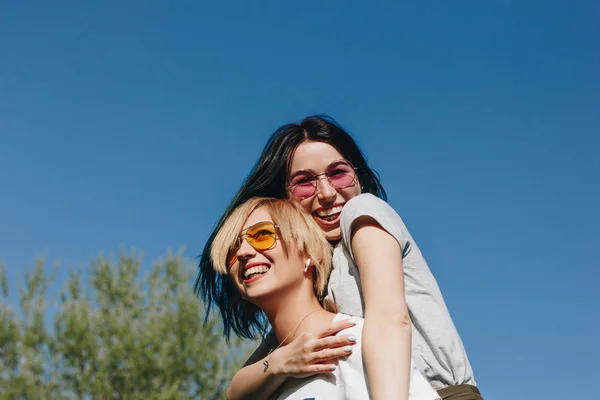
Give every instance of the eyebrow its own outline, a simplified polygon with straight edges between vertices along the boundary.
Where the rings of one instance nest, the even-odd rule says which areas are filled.
[[[309,168],[310,169],[305,169],[296,171],[290,174],[290,177],[294,177],[296,175],[300,173],[310,173],[314,175],[318,174],[313,170]],[[325,173],[326,171],[327,173],[327,169],[333,165],[335,165],[339,163],[348,163],[350,162],[344,159],[339,159],[333,161],[327,165]]]
[[[304,170],[299,170],[292,173],[291,174],[290,176],[292,177],[298,174],[303,173],[312,173],[310,174],[316,175],[316,173],[311,169],[302,169]]]

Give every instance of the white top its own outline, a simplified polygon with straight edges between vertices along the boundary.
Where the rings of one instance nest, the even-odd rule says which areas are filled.
[[[362,359],[361,348],[362,327],[364,322],[363,318],[355,318],[357,324],[338,333],[338,335],[352,334],[358,339],[353,347],[353,351],[348,357],[339,360],[336,370],[329,374],[320,374],[301,379],[287,379],[271,398],[281,400],[285,399],[294,400],[365,400],[370,398],[366,374]],[[430,400],[439,399],[439,396],[427,382],[414,363],[411,363],[411,371],[409,395],[409,400]],[[337,314],[333,320],[335,321],[351,318],[349,315]]]
[[[334,301],[339,312],[360,317],[364,317],[364,303],[361,287],[360,275],[351,250],[351,226],[354,220],[361,216],[371,216],[389,233],[398,241],[402,250],[406,300],[412,323],[412,358],[429,383],[437,390],[454,385],[465,384],[476,385],[471,367],[464,347],[448,311],[437,283],[420,251],[399,215],[384,201],[371,194],[361,194],[348,201],[342,209],[341,220],[342,241],[335,247],[333,255],[333,268],[330,278],[326,301]]]

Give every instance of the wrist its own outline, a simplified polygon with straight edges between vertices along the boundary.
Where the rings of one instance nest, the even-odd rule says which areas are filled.
[[[269,375],[275,376],[279,376],[284,375],[284,372],[278,357],[279,353],[278,354],[278,350],[273,351],[270,355],[265,358],[263,362],[263,366],[265,367],[264,372]]]

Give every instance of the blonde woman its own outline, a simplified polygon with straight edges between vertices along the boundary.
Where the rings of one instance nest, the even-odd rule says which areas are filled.
[[[351,327],[339,332],[348,340],[357,344],[361,342],[363,319],[324,310],[320,300],[325,294],[327,279],[331,269],[331,247],[323,232],[312,218],[291,202],[267,198],[253,198],[234,210],[226,220],[214,239],[211,250],[211,258],[222,284],[230,288],[229,297],[230,311],[224,323],[247,331],[265,332],[268,320],[277,340],[273,342],[271,351],[284,346],[302,335],[321,331],[335,321],[347,320]],[[339,358],[330,348],[322,350],[321,363],[332,373],[284,380],[270,398],[281,399],[340,399],[354,400],[371,398],[363,366],[360,346],[345,346],[336,350],[344,352],[345,357]],[[412,363],[410,377],[409,400],[432,400],[440,398]],[[264,371],[285,365],[284,361],[273,362],[270,353],[261,364]]]

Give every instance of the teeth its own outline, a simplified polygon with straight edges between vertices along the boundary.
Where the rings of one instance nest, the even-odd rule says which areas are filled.
[[[258,266],[257,266],[249,268],[244,271],[244,277],[246,280],[250,276],[254,274],[261,274],[265,273],[270,269],[266,266],[262,265]]]
[[[337,207],[332,207],[332,208],[319,211],[317,211],[317,215],[321,216],[322,217],[328,216],[339,213],[342,211],[342,206],[335,206]]]

